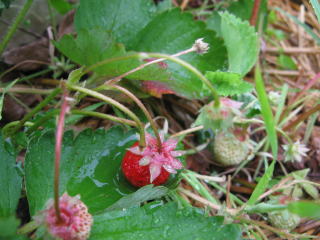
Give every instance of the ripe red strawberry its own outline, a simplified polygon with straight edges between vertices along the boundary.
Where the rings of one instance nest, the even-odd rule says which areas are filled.
[[[122,171],[128,181],[133,185],[137,187],[141,187],[149,184],[160,185],[165,183],[168,179],[171,173],[176,173],[175,169],[181,169],[182,165],[180,161],[174,158],[182,154],[178,151],[174,151],[178,142],[174,139],[170,139],[166,141],[163,141],[163,136],[161,136],[162,141],[160,149],[156,139],[147,133],[146,140],[146,146],[141,152],[137,142],[127,151],[123,159],[122,164]]]
[[[137,187],[141,187],[150,184],[150,174],[149,167],[147,166],[141,166],[140,167],[139,162],[143,156],[139,155],[137,155],[129,151],[127,151],[123,159],[122,164],[122,170],[127,180],[133,185]],[[152,182],[152,184],[157,185],[161,185],[165,183],[171,174],[163,168],[161,168],[161,172],[159,176]],[[138,146],[140,142],[136,142],[133,146],[134,147]]]

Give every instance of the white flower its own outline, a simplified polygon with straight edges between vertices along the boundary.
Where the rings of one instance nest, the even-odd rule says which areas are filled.
[[[199,38],[201,39],[197,39],[193,45],[192,48],[199,54],[203,54],[208,52],[209,48],[209,44],[203,41],[203,38]]]
[[[305,145],[305,144],[300,143],[300,140],[299,140],[292,144],[282,145],[284,146],[282,146],[285,151],[285,161],[294,161],[301,162],[303,157],[307,156],[306,153],[311,149],[308,149]]]

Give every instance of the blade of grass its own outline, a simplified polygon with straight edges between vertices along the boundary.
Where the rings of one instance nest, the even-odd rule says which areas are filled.
[[[314,8],[316,15],[318,19],[318,22],[320,22],[320,5],[318,1],[319,0],[310,0],[311,3],[313,8]]]
[[[7,32],[3,38],[0,44],[0,55],[2,55],[2,54],[10,40],[16,31],[26,15],[31,6],[33,2],[33,0],[27,0],[23,5],[20,11],[15,19],[9,28]]]
[[[257,185],[250,197],[247,203],[247,205],[251,206],[254,205],[259,198],[262,193],[264,193],[264,192],[268,186],[271,179],[272,178],[275,164],[275,159],[268,168],[267,168],[265,173],[260,180]]]
[[[263,119],[264,120],[267,134],[268,140],[270,143],[274,159],[277,159],[278,149],[278,141],[275,127],[275,123],[272,112],[269,102],[268,97],[266,93],[265,88],[262,77],[259,65],[257,65],[255,71],[255,81],[257,94],[261,107],[261,111]]]
[[[303,28],[317,43],[318,44],[320,44],[320,37],[319,37],[313,32],[311,28],[302,22],[296,17],[288,13],[277,7],[274,8],[274,9],[279,12],[288,17],[292,20],[297,24]]]
[[[286,83],[282,88],[279,104],[277,108],[276,114],[275,117],[275,123],[278,124],[282,113],[284,108],[285,102],[288,92],[288,86]]]

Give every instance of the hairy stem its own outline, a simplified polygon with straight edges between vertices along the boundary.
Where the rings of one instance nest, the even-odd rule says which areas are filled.
[[[308,111],[304,113],[297,117],[297,119],[293,121],[283,128],[283,131],[287,131],[298,125],[299,123],[307,119],[308,117],[317,112],[320,111],[320,104],[317,105]]]
[[[116,122],[127,125],[134,127],[138,127],[137,126],[136,122],[126,119],[118,117],[111,115],[98,112],[82,110],[72,110],[71,113],[77,115],[83,115],[88,116],[95,117],[103,119],[110,120],[114,122]]]
[[[176,137],[183,136],[187,134],[188,134],[204,129],[204,127],[205,126],[201,125],[199,126],[198,126],[184,130],[177,133],[172,134],[171,137]]]
[[[36,94],[47,95],[51,93],[53,91],[49,89],[34,88],[24,87],[13,87],[5,91],[5,88],[0,88],[0,93],[6,92],[13,93],[19,93],[32,94]]]
[[[120,86],[116,85],[109,85],[111,86],[106,86],[115,89],[123,93],[133,100],[139,107],[143,112],[147,118],[153,130],[157,140],[159,149],[161,149],[162,144],[158,129],[155,123],[150,114],[146,108],[143,104],[136,96],[126,89]]]
[[[118,82],[123,78],[133,73],[143,69],[148,66],[153,64],[161,62],[166,60],[166,58],[160,58],[143,64],[117,77],[106,82],[106,84],[114,84]],[[172,57],[176,57],[192,52],[196,51],[195,50],[194,48],[190,48],[190,49],[185,50],[175,54],[171,55]]]
[[[26,0],[26,1],[23,6],[19,13],[12,24],[8,30],[8,31],[4,37],[0,45],[0,55],[2,54],[8,43],[17,29],[27,13],[32,4],[33,0]]]
[[[71,114],[88,116],[95,117],[103,119],[110,120],[114,122],[119,122],[117,123],[125,124],[130,126],[137,127],[137,124],[133,121],[126,119],[118,117],[113,116],[111,115],[98,112],[82,110],[70,110]],[[47,114],[34,123],[26,132],[28,135],[37,129],[44,123],[49,119],[50,119],[54,116],[60,113],[60,110],[57,109]]]
[[[69,108],[67,99],[68,95],[67,91],[68,90],[64,89],[62,97],[62,100],[61,109],[58,121],[56,133],[55,155],[55,163],[54,184],[54,203],[55,211],[57,218],[56,222],[58,223],[62,221],[60,213],[59,200],[59,185],[60,167],[61,153],[63,137],[64,128],[65,116]]]
[[[170,55],[158,53],[144,53],[149,57],[161,58],[169,60],[178,64],[182,66],[187,69],[193,73],[208,87],[211,92],[215,102],[214,106],[217,108],[220,106],[220,101],[219,96],[217,92],[213,86],[207,78],[197,69],[187,62],[176,57]]]
[[[87,95],[89,95],[106,102],[116,107],[128,115],[136,124],[139,130],[140,134],[140,147],[145,147],[146,145],[145,135],[144,126],[143,124],[137,116],[129,109],[120,103],[111,98],[104,95],[98,92],[88,89],[78,86],[72,85],[68,85],[68,87],[72,90],[78,91]]]

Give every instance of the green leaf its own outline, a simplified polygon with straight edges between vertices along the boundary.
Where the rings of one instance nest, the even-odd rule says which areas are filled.
[[[221,72],[217,71],[219,72],[206,72],[205,76],[213,85],[220,95],[224,96],[228,96],[232,95],[241,94],[248,92],[250,92],[253,88],[251,84],[247,82],[243,81],[240,75],[236,73],[225,72]]]
[[[318,19],[318,22],[320,22],[320,5],[318,0],[310,0],[311,3],[313,8],[314,8],[316,15]]]
[[[22,184],[22,177],[18,173],[16,165],[16,156],[9,152],[7,148],[8,143],[4,141],[4,140],[0,133],[0,193],[0,217],[8,217],[14,214],[21,194]]]
[[[125,51],[158,52],[162,53],[173,54],[190,48],[198,38],[202,38],[211,45],[209,52],[201,56],[195,53],[190,53],[181,57],[203,72],[221,70],[225,69],[227,64],[226,50],[221,39],[217,38],[213,32],[206,29],[204,22],[194,21],[192,14],[182,13],[177,9],[170,11],[161,12],[156,15],[157,9],[151,0],[113,0],[107,1],[99,0],[95,1],[81,0],[76,16],[75,23],[78,35],[76,39],[70,36],[64,36],[59,42],[55,44],[60,51],[74,61],[85,66],[90,66],[107,59],[126,57],[131,54]],[[202,82],[193,73],[176,63],[168,62],[168,66],[151,65],[126,77],[132,80],[147,80],[164,82],[174,91],[181,95],[191,98],[201,98],[205,97],[202,91]],[[109,78],[118,76],[143,64],[137,53],[137,57],[105,64],[93,70]],[[123,45],[116,42],[125,43],[126,51]],[[144,59],[145,62],[152,59]]]
[[[209,239],[214,240],[226,239],[231,240],[241,239],[241,232],[239,226],[233,224],[223,225],[223,217],[204,217],[196,208],[190,208],[178,209],[176,203],[171,203],[164,205],[154,204],[145,205],[143,208],[133,208],[121,211],[108,212],[94,217],[95,224],[92,229],[90,239],[95,240],[115,240],[119,239],[142,240],[175,239],[192,240],[196,239],[201,240]]]
[[[214,31],[217,35],[217,36],[222,37],[221,28],[221,17],[218,11],[213,11],[210,17],[206,20],[207,28]]]
[[[101,0],[80,0],[80,6],[76,13],[75,20],[76,31],[79,33],[82,29],[88,30],[96,28],[100,28],[112,34],[118,42],[124,43],[126,47],[130,47],[138,32],[144,28],[152,18],[156,12],[156,8],[151,0],[107,0],[109,1]]]
[[[242,76],[249,72],[252,67],[256,63],[259,52],[259,46],[258,37],[253,27],[249,25],[249,23],[241,20],[228,12],[223,12],[225,13],[220,13],[221,19],[221,33],[225,42],[227,48],[228,54],[229,68],[229,72],[239,73]]]
[[[122,74],[144,63],[136,57],[134,58],[127,58],[134,53],[127,53],[123,45],[115,42],[110,33],[104,29],[100,28],[94,28],[89,30],[79,30],[77,38],[74,38],[70,35],[64,35],[59,42],[55,42],[55,46],[65,55],[73,61],[84,66],[90,66],[108,59],[111,61],[114,58],[122,57],[126,59],[105,63],[93,69],[97,73],[111,78]],[[162,69],[155,65],[143,69],[130,75],[130,79],[145,80],[156,80],[169,79],[169,75]]]
[[[275,128],[276,124],[274,120],[271,108],[269,102],[268,97],[266,93],[265,88],[260,69],[261,68],[257,65],[256,69],[255,70],[255,79],[257,95],[261,106],[261,111],[265,125],[267,133],[268,141],[270,142],[274,159],[277,159],[278,149],[278,143],[277,134]]]
[[[79,68],[74,70],[69,74],[67,81],[67,83],[72,84],[77,84],[80,80],[83,75],[84,75],[83,68]]]
[[[79,193],[82,201],[88,206],[91,213],[103,210],[113,204],[124,196],[135,191],[126,181],[122,175],[121,170],[121,162],[124,154],[127,148],[132,145],[136,138],[134,132],[124,132],[119,126],[106,131],[102,129],[94,131],[90,129],[84,130],[74,139],[73,133],[69,131],[64,134],[60,172],[60,194],[66,191],[73,196]],[[30,208],[30,213],[33,215],[43,208],[48,199],[53,198],[54,149],[55,142],[54,131],[52,130],[46,132],[36,133],[31,141],[27,150],[25,163],[26,185],[27,195]]]
[[[163,197],[164,196],[168,193],[168,188],[167,188],[163,186],[159,186],[153,187],[153,185],[148,185],[139,189],[135,192],[123,197],[120,199],[115,203],[106,209],[106,211],[120,210],[124,209],[128,209],[128,208],[140,206],[141,203],[151,200]]]
[[[2,237],[7,237],[7,238],[12,236],[16,234],[17,229],[20,224],[20,220],[16,219],[16,217],[14,216],[9,216],[11,217],[0,218],[0,239],[2,239]]]
[[[277,59],[277,62],[279,66],[283,69],[290,70],[296,70],[297,68],[297,66],[291,57],[283,54],[280,54]]]
[[[232,1],[228,7],[227,8],[219,9],[219,11],[227,11],[231,14],[238,18],[242,20],[249,21],[251,17],[252,13],[252,9],[254,5],[254,0],[239,0],[235,1]],[[217,32],[220,37],[221,35],[221,18],[218,12],[218,11],[213,11],[211,16],[207,19],[207,24],[208,28],[213,30]],[[263,21],[264,29],[267,25],[267,13],[268,9],[267,4],[267,0],[262,0],[260,5],[259,14],[258,12],[259,18],[257,22],[257,29],[260,23],[260,19]]]
[[[258,99],[251,93],[245,93],[243,94],[234,96],[232,99],[243,103],[242,108],[247,110],[243,113],[245,114],[247,118],[250,118],[256,115],[256,114],[260,114],[261,110],[261,108]],[[248,107],[249,106],[251,107]]]
[[[288,204],[288,209],[289,211],[302,217],[304,217],[320,219],[320,203],[316,202],[306,201],[296,201],[298,202],[293,202]]]
[[[195,53],[190,53],[181,57],[203,72],[210,70],[214,71],[225,68],[226,62],[226,50],[221,40],[216,37],[213,32],[206,30],[204,22],[198,22],[194,21],[191,14],[181,13],[178,9],[161,13],[156,17],[131,41],[129,50],[151,52],[159,52],[171,54],[190,48],[196,39],[204,37],[204,40],[210,44],[210,52],[201,56]],[[55,44],[60,51],[74,61],[83,65],[89,66],[106,59],[127,55],[123,45],[115,43],[108,31],[101,27],[88,30],[78,30],[78,36],[75,40],[72,36],[64,36],[59,42]],[[128,79],[137,80],[149,80],[165,82],[169,87],[178,93],[187,97],[194,98],[205,97],[201,91],[202,87],[202,83],[198,77],[183,67],[175,63],[168,62],[168,69],[163,69],[157,65],[153,65],[127,76]],[[110,77],[118,76],[142,64],[138,59],[131,59],[105,64],[94,70],[100,74]],[[123,42],[120,38],[116,40]],[[175,22],[174,26],[171,22]]]
[[[56,9],[60,14],[65,14],[71,10],[73,9],[73,7],[70,3],[65,0],[49,0],[50,5]]]
[[[54,167],[54,156],[55,138],[55,134],[53,130],[42,132],[31,140],[27,149],[25,160],[25,173],[26,189],[30,212],[32,216],[43,209],[48,199],[53,198],[53,189]],[[60,170],[60,194],[63,194],[66,190],[66,185],[69,179],[73,169],[72,154],[73,135],[71,131],[64,133]]]
[[[74,142],[73,155],[75,157],[71,160],[75,162],[75,169],[68,183],[67,190],[71,195],[80,194],[81,198],[88,207],[91,213],[94,213],[103,210],[113,204],[124,196],[137,190],[131,186],[124,178],[121,171],[121,162],[127,148],[131,146],[136,139],[136,136],[133,131],[129,132],[125,132],[121,127],[115,127],[107,131],[100,129],[94,131],[88,129],[80,133]]]
[[[12,215],[8,217],[0,217],[0,239],[3,240],[26,240],[29,239],[25,237],[17,234],[18,227],[20,226],[20,219],[18,219],[14,216]]]
[[[316,200],[319,199],[319,193],[317,188],[311,184],[309,183],[299,183],[299,184],[312,198]],[[292,175],[296,180],[305,180],[310,170],[311,169],[307,169],[309,168],[301,170],[292,172],[288,175]]]
[[[258,200],[261,194],[263,194],[267,187],[268,187],[269,183],[272,178],[275,165],[275,161],[273,161],[269,167],[266,170],[264,174],[258,183],[250,197],[247,203],[247,205],[251,206],[255,204]]]
[[[77,38],[75,39],[70,35],[64,35],[60,41],[55,43],[56,47],[64,54],[72,60],[77,63],[87,66],[89,66],[108,58],[123,56],[127,53],[126,52],[123,45],[119,44],[116,44],[114,40],[109,32],[103,29],[99,28],[93,28],[89,30],[79,30]],[[110,64],[101,66],[94,70],[99,73],[104,74],[112,76],[119,74],[118,68],[124,68],[121,63],[116,66],[111,63]],[[128,68],[123,71],[129,70]]]
[[[157,11],[158,13],[169,10],[173,8],[173,4],[171,0],[164,0],[159,2],[158,1],[157,7]]]
[[[205,42],[209,43],[210,48],[208,53],[199,56],[197,53],[191,53],[181,56],[182,59],[188,62],[202,72],[209,71],[215,71],[219,69],[225,69],[226,65],[226,50],[221,39],[217,38],[213,31],[206,30],[206,27],[204,23],[199,21],[194,21],[193,16],[187,13],[181,13],[179,9],[175,9],[170,11],[164,12],[155,17],[138,35],[133,46],[129,49],[131,50],[149,52],[157,52],[171,54],[177,53],[190,48],[198,38],[204,38]],[[201,91],[202,87],[202,83],[198,77],[196,76],[187,69],[173,62],[167,62],[168,66],[168,72],[171,74],[171,78],[162,80],[168,84],[168,86],[181,95],[191,98],[200,98],[205,96]]]

